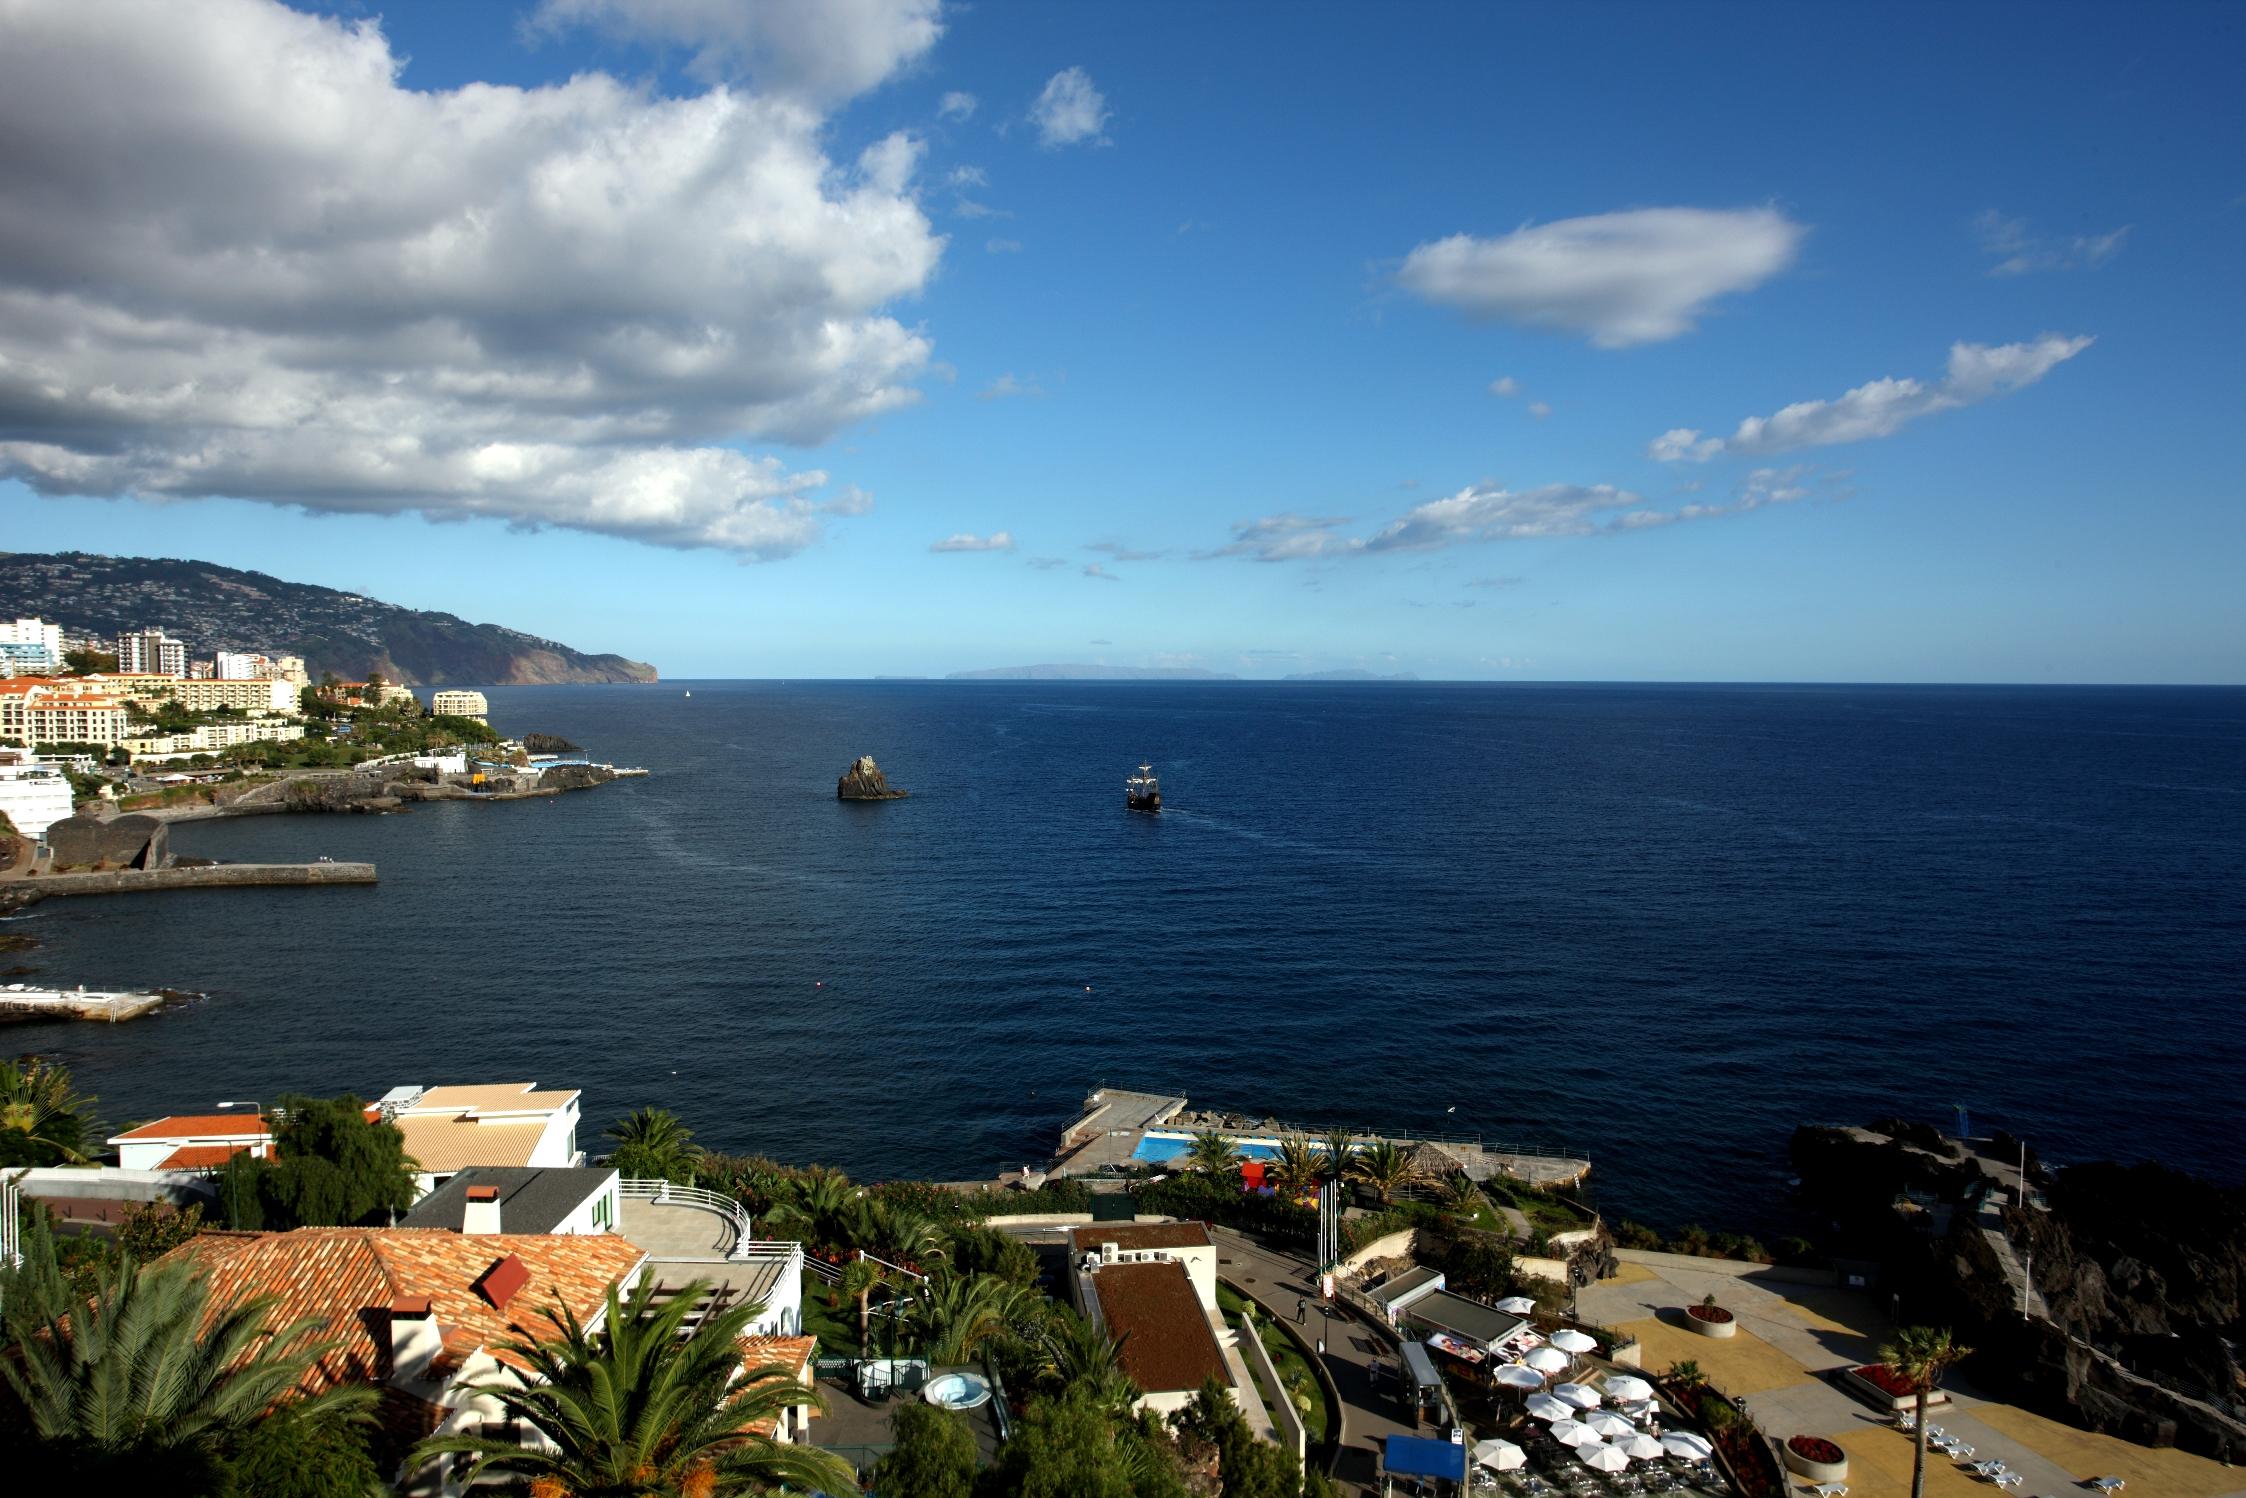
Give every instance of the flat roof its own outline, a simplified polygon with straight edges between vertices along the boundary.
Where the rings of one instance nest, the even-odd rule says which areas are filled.
[[[1508,1315],[1491,1307],[1444,1290],[1434,1292],[1414,1301],[1402,1311],[1404,1315],[1439,1330],[1447,1331],[1485,1348],[1504,1340],[1528,1324],[1523,1318]]]
[[[1441,1272],[1425,1266],[1416,1266],[1384,1281],[1378,1286],[1367,1292],[1368,1298],[1386,1307],[1393,1307],[1399,1300],[1407,1298],[1424,1287],[1441,1279]]]
[[[1098,1223],[1071,1229],[1072,1250],[1077,1253],[1096,1251],[1101,1244],[1113,1243],[1122,1251],[1135,1251],[1214,1246],[1204,1223],[1194,1221],[1167,1224]]]
[[[1111,1264],[1091,1272],[1091,1281],[1107,1330],[1122,1343],[1118,1352],[1124,1371],[1148,1394],[1198,1390],[1211,1374],[1230,1384],[1222,1352],[1184,1266],[1172,1260]]]
[[[418,1203],[399,1223],[400,1227],[464,1230],[467,1193],[473,1187],[495,1187],[499,1193],[501,1231],[512,1234],[551,1232],[618,1177],[614,1169],[587,1167],[513,1167],[469,1166]]]

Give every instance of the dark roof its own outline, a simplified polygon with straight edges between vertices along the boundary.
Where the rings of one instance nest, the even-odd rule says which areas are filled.
[[[1368,1292],[1368,1298],[1385,1307],[1393,1307],[1399,1299],[1442,1277],[1440,1271],[1424,1266],[1415,1266],[1389,1278]]]
[[[1107,1265],[1090,1276],[1104,1322],[1111,1335],[1121,1339],[1120,1358],[1125,1371],[1146,1394],[1197,1390],[1211,1374],[1229,1383],[1224,1357],[1184,1266],[1174,1260]]]
[[[1167,1224],[1106,1223],[1074,1228],[1072,1232],[1072,1251],[1076,1253],[1095,1251],[1104,1243],[1115,1243],[1121,1252],[1213,1246],[1204,1223],[1193,1221]]]
[[[1503,1340],[1527,1324],[1523,1318],[1509,1315],[1494,1308],[1447,1291],[1436,1291],[1413,1302],[1402,1310],[1402,1315],[1437,1329],[1451,1332],[1467,1340],[1485,1347]]]
[[[463,1230],[468,1190],[480,1186],[496,1187],[500,1193],[501,1229],[510,1234],[541,1234],[553,1231],[618,1174],[613,1169],[596,1167],[552,1168],[475,1166],[462,1169],[412,1209],[399,1223],[400,1227]]]

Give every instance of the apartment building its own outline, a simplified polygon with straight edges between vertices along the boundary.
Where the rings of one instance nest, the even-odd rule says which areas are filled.
[[[187,650],[184,642],[170,638],[161,628],[119,634],[116,651],[120,672],[128,674],[156,674],[185,678],[188,673]]]

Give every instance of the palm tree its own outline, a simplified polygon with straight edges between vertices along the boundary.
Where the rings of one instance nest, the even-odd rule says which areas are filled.
[[[1271,1173],[1276,1183],[1291,1195],[1300,1195],[1315,1190],[1321,1177],[1321,1157],[1304,1136],[1290,1135],[1282,1139],[1271,1167]]]
[[[1320,1164],[1325,1175],[1336,1181],[1342,1180],[1349,1170],[1356,1142],[1355,1137],[1348,1128],[1336,1127],[1328,1130],[1322,1137],[1320,1143]]]
[[[136,1469],[150,1476],[213,1463],[295,1391],[314,1360],[334,1345],[318,1338],[313,1317],[276,1326],[269,1297],[213,1308],[208,1281],[191,1262],[170,1262],[142,1268],[127,1256],[103,1276],[91,1298],[31,1325],[11,1324],[11,1342],[0,1368],[21,1420],[47,1454],[70,1459],[78,1468],[107,1467],[115,1476]],[[318,1426],[365,1416],[376,1392],[354,1386],[295,1401],[291,1415]]]
[[[1927,1442],[1926,1419],[1929,1397],[1949,1368],[1971,1354],[1972,1349],[1955,1343],[1948,1328],[1912,1327],[1899,1330],[1894,1342],[1880,1349],[1882,1361],[1915,1390],[1915,1453],[1911,1498],[1923,1498]]]
[[[690,1185],[695,1165],[702,1153],[701,1147],[693,1143],[691,1130],[671,1112],[660,1108],[643,1107],[619,1120],[605,1132],[618,1142],[610,1161],[624,1178],[655,1179]]]
[[[851,1261],[842,1272],[838,1287],[843,1296],[854,1299],[858,1305],[859,1343],[861,1350],[866,1346],[870,1328],[870,1297],[874,1291],[888,1282],[888,1272],[882,1265],[860,1257]]]
[[[787,1185],[787,1200],[777,1202],[767,1216],[774,1225],[798,1221],[808,1226],[820,1244],[840,1245],[850,1237],[850,1209],[859,1194],[842,1172],[820,1169],[799,1176]]]
[[[1044,1299],[1035,1289],[1018,1287],[994,1275],[962,1275],[941,1267],[920,1288],[903,1312],[905,1331],[931,1363],[956,1364],[971,1361],[985,1343],[1036,1321]]]
[[[1482,1200],[1482,1192],[1470,1178],[1462,1173],[1448,1179],[1442,1186],[1443,1204],[1449,1210],[1460,1215],[1470,1217],[1474,1215]]]
[[[68,1068],[37,1058],[26,1061],[0,1060],[0,1165],[48,1165],[85,1160],[82,1147],[92,1129],[93,1098],[75,1093]]]
[[[1128,1410],[1141,1392],[1125,1371],[1120,1357],[1124,1338],[1112,1337],[1105,1328],[1073,1312],[1061,1310],[1053,1316],[1040,1340],[1045,1373],[1058,1381],[1064,1393],[1070,1388],[1084,1387],[1101,1406],[1117,1412]]]
[[[1354,1158],[1352,1168],[1357,1177],[1373,1187],[1383,1205],[1390,1201],[1394,1192],[1408,1182],[1415,1173],[1407,1154],[1393,1142],[1377,1138],[1362,1148]]]
[[[479,1386],[506,1414],[544,1437],[536,1448],[496,1436],[433,1436],[416,1447],[417,1458],[457,1454],[475,1457],[464,1476],[467,1486],[486,1473],[527,1480],[531,1490],[625,1498],[670,1494],[726,1495],[758,1492],[783,1482],[809,1491],[856,1492],[849,1466],[829,1453],[753,1431],[752,1424],[780,1420],[790,1405],[824,1409],[823,1398],[777,1365],[743,1370],[740,1340],[763,1307],[748,1301],[712,1313],[688,1330],[685,1325],[711,1287],[699,1281],[657,1306],[655,1276],[647,1275],[624,1301],[612,1285],[598,1329],[588,1329],[566,1305],[546,1313],[556,1332],[550,1340],[510,1342],[505,1350],[525,1360],[531,1378],[526,1386],[505,1378]]]
[[[1233,1169],[1239,1158],[1240,1152],[1237,1144],[1229,1137],[1212,1129],[1195,1133],[1191,1138],[1186,1153],[1188,1163],[1191,1168],[1213,1174],[1220,1174]]]

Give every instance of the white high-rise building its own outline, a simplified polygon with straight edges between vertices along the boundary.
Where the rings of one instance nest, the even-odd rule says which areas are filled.
[[[64,648],[61,628],[37,618],[22,618],[9,622],[0,620],[0,675],[36,675],[51,674],[62,669]]]
[[[220,651],[215,654],[216,678],[224,680],[261,680],[274,679],[280,675],[274,661],[259,653]]]
[[[121,634],[117,638],[118,670],[127,674],[155,674],[185,677],[187,673],[186,643],[169,638],[161,628]]]
[[[435,715],[468,717],[483,721],[489,712],[487,698],[481,692],[470,690],[440,690],[433,693],[430,710]]]

